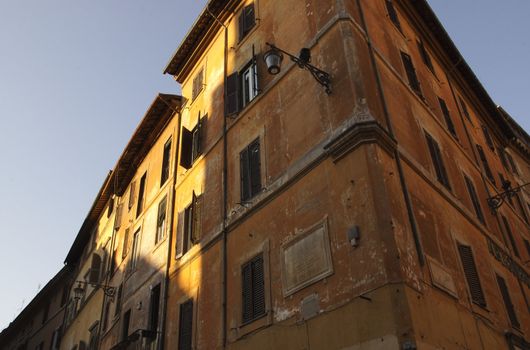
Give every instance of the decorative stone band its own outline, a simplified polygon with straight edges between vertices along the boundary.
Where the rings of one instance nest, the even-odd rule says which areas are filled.
[[[530,275],[519,265],[500,247],[487,236],[488,251],[489,249],[490,254],[494,256],[496,260],[500,262],[519,280],[523,283],[530,287]]]

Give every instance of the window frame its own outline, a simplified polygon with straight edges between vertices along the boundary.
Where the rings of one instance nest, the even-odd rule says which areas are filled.
[[[487,308],[487,303],[479,272],[476,262],[475,255],[471,246],[460,242],[456,242],[457,246],[457,252],[466,283],[467,288],[471,302],[476,305],[482,308]],[[462,253],[469,254],[463,257]],[[471,265],[467,265],[470,261]]]
[[[432,136],[431,134],[424,130],[424,134],[427,142],[428,149],[430,156],[431,160],[431,164],[433,165],[438,182],[444,186],[447,190],[452,191],[452,189],[448,174],[447,169],[444,162],[442,153],[438,143]]]
[[[266,273],[264,252],[259,253],[241,265],[241,325],[243,326],[253,322],[267,315],[266,279],[265,274]],[[257,277],[261,277],[261,280],[258,286],[260,290],[256,292],[254,282]],[[245,282],[246,271],[248,271],[250,280],[250,287]],[[255,310],[257,298],[261,305],[259,310]],[[260,271],[256,272],[255,264],[259,264],[262,266],[257,266],[262,270]],[[250,309],[246,309],[247,303],[250,303]],[[257,274],[261,273],[261,276]]]
[[[160,186],[162,187],[167,181],[170,178],[171,154],[172,138],[170,137],[165,143],[163,149],[163,156],[161,168]]]
[[[252,3],[247,5],[242,8],[238,18],[238,42],[241,42],[252,30],[256,26],[256,22],[255,5],[253,1]]]
[[[415,94],[422,99],[424,98],[421,87],[421,83],[415,68],[414,63],[411,56],[407,52],[400,51],[401,55],[401,58],[405,72],[407,77],[408,85]]]
[[[158,205],[157,218],[157,223],[155,237],[155,245],[156,245],[161,242],[165,238],[165,234],[167,226],[167,196],[166,194],[160,201]]]

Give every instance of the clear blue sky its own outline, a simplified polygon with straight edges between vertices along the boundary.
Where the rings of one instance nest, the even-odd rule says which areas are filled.
[[[3,286],[0,290],[0,329],[6,326],[20,310],[37,292],[39,285],[44,285],[59,270],[72,243],[108,170],[112,168],[135,128],[157,92],[178,93],[178,86],[170,77],[161,75],[163,68],[204,5],[206,0],[101,0],[83,1],[61,0],[0,0],[0,144],[2,167],[0,173],[0,274]],[[502,106],[529,131],[530,119],[527,113],[530,49],[528,36],[530,27],[525,15],[530,11],[530,2],[522,0],[481,0],[479,7],[474,0],[429,0],[458,47],[495,101]]]

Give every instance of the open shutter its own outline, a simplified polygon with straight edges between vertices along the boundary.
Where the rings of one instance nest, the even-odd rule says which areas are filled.
[[[100,256],[98,254],[94,253],[92,256],[92,260],[91,265],[89,276],[89,283],[92,284],[98,284],[100,280],[101,270],[102,260]]]
[[[457,135],[454,124],[452,120],[451,116],[445,101],[443,99],[439,98],[438,97],[440,107],[445,120],[446,125],[449,132],[457,139]]]
[[[255,17],[254,4],[252,3],[244,8],[243,12],[244,22],[244,34],[246,34],[254,27],[255,23]]]
[[[250,198],[250,187],[249,154],[249,149],[247,148],[240,153],[240,168],[241,190],[241,201],[244,202]]]
[[[116,211],[116,215],[114,225],[114,229],[117,230],[118,230],[121,225],[122,216],[123,212],[123,205],[124,204],[120,203],[117,208]]]
[[[191,299],[180,305],[179,325],[179,329],[178,350],[191,350],[192,348],[193,317],[193,300]]]
[[[469,289],[472,301],[480,306],[485,307],[486,303],[483,291],[481,285],[478,273],[476,267],[471,247],[462,244],[458,244],[458,249],[462,265]]]
[[[177,229],[176,238],[175,244],[176,244],[175,248],[176,248],[175,258],[179,258],[183,255],[184,249],[184,240],[185,236],[184,232],[185,228],[185,210],[179,212],[178,217]]]
[[[411,57],[407,54],[403,52],[401,52],[402,59],[407,76],[409,83],[409,84],[413,91],[417,94],[421,96],[421,88]]]
[[[193,243],[197,243],[200,239],[201,235],[201,220],[202,214],[201,216],[202,208],[202,201],[203,195],[197,196],[193,192],[193,205],[192,214],[193,220],[192,225],[192,233],[191,240]]]
[[[506,309],[507,312],[511,323],[513,327],[518,328],[520,328],[520,324],[518,320],[516,315],[514,306],[511,300],[505,280],[501,277],[497,275],[496,276],[497,280]]]
[[[233,115],[238,112],[239,106],[239,74],[236,72],[226,78],[226,87],[225,108],[225,112],[227,116]]]
[[[182,137],[181,152],[180,165],[186,169],[190,169],[192,165],[192,154],[193,136],[192,132],[187,129],[183,127],[182,130]]]
[[[260,316],[265,313],[265,294],[264,273],[263,258],[261,255],[255,259],[252,263],[253,276],[252,277],[253,304],[253,317],[255,318]]]
[[[260,169],[261,167],[260,152],[260,148],[259,139],[256,139],[249,147],[250,172],[251,184],[251,196],[255,195],[261,191],[261,173]]]

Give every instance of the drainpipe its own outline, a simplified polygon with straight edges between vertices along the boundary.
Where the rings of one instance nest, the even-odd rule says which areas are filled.
[[[174,158],[173,177],[171,190],[172,192],[172,197],[170,207],[170,226],[168,237],[167,258],[165,272],[163,295],[163,300],[160,339],[157,348],[159,350],[163,350],[165,345],[166,322],[167,314],[167,307],[169,296],[169,290],[168,292],[170,276],[169,278],[171,260],[172,256],[171,252],[173,239],[172,228],[174,227],[175,219],[176,187],[178,166],[177,157],[176,155]],[[180,109],[178,110],[173,109],[167,101],[160,97],[163,102],[176,114],[178,119],[176,137],[176,150],[175,155],[179,154],[181,119]]]
[[[227,135],[227,124],[226,109],[223,121],[223,180],[222,184],[223,188],[223,210],[222,237],[222,348],[225,349],[227,344],[227,232],[228,204],[227,199],[228,191],[227,172],[228,164]],[[226,107],[227,66],[228,54],[228,27],[222,22],[212,13],[207,4],[206,10],[215,21],[224,28],[224,70],[223,74],[224,86],[224,96],[223,94],[225,109]]]
[[[399,152],[396,147],[394,151],[394,157],[395,157],[401,186],[407,210],[407,212],[418,257],[419,262],[422,267],[425,263],[425,259],[417,226],[413,211],[413,208],[405,177]],[[389,112],[385,97],[380,75],[378,70],[371,39],[368,30],[360,0],[356,0],[360,15],[362,27],[366,34],[366,38],[369,51],[370,60],[373,67],[378,92],[380,97],[384,116],[387,124],[388,132],[394,140],[395,136],[390,118]]]

